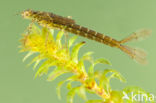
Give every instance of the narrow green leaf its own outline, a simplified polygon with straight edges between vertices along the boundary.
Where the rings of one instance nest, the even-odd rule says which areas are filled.
[[[59,99],[61,99],[61,89],[62,85],[67,81],[65,80],[61,81],[58,83],[58,84],[56,88],[57,94]]]
[[[61,49],[62,46],[61,39],[64,33],[63,31],[59,31],[59,32],[56,37],[56,43]]]
[[[68,72],[69,71],[65,71],[60,68],[62,67],[56,67],[48,76],[47,80],[49,81],[53,81],[54,80],[59,76],[63,74]]]
[[[35,69],[40,62],[42,60],[36,60],[35,65],[34,63],[33,69]]]
[[[111,65],[111,64],[108,60],[101,58],[102,59],[98,59],[95,61],[90,65],[88,73],[90,77],[93,77],[94,75],[94,69],[95,65],[100,63],[105,64]]]
[[[35,79],[38,75],[40,77],[42,75],[47,73],[48,71],[49,66],[48,61],[45,61],[39,68],[35,75]]]
[[[88,60],[88,61],[92,62],[93,60],[91,56],[93,53],[94,52],[89,52],[85,53],[80,59],[79,62],[84,62],[84,60]]]
[[[77,92],[80,97],[86,101],[87,100],[85,88],[82,86],[81,87],[77,89]]]
[[[94,77],[94,65],[95,67],[94,63],[90,65],[88,72],[89,77],[92,77],[90,78]]]
[[[40,77],[41,76],[45,73],[47,73],[48,69],[47,67],[40,67],[38,71],[36,72],[35,77],[35,79],[38,75]]]
[[[76,93],[76,92],[79,88],[80,87],[76,87],[74,88],[73,88],[68,92],[67,97],[67,103],[73,103],[73,99]]]
[[[31,52],[28,52],[26,56],[23,58],[23,62],[29,57],[35,53],[36,52],[29,51]]]
[[[32,61],[27,65],[29,66],[34,63],[35,63],[33,67],[34,70],[40,62],[40,61],[44,59],[44,57],[40,54],[38,55],[32,59]]]
[[[84,54],[82,58],[86,59],[87,61],[89,57],[90,60],[90,58],[93,53],[94,52],[88,52]]]
[[[116,78],[123,82],[126,82],[125,78],[117,71],[112,69],[108,69],[104,70],[103,76],[104,74],[106,77],[106,74],[111,73],[113,73],[108,77],[107,77],[109,80],[113,78]]]
[[[105,78],[100,78],[99,82],[99,86],[105,89],[106,92],[109,93],[111,89],[109,80],[107,79],[109,78],[102,76]]]
[[[72,88],[72,84],[70,84],[74,81],[72,80],[68,82],[66,87],[68,88],[66,89],[71,89]]]
[[[46,74],[48,73],[49,67],[51,67],[55,65],[56,64],[55,60],[54,62],[52,62],[49,60],[45,60],[39,68],[35,75],[35,79],[38,75],[40,78],[41,75]]]
[[[80,47],[82,47],[85,43],[86,42],[83,42],[79,43],[73,47],[71,54],[71,59],[76,63],[78,63],[78,54]]]
[[[68,48],[70,48],[73,44],[77,38],[79,36],[74,36],[70,38],[68,42]]]
[[[112,65],[108,60],[101,58],[99,59],[98,59],[93,63],[95,64],[102,63],[100,64],[105,64]]]
[[[117,74],[113,73],[115,74],[111,76],[111,78],[116,77],[117,78],[122,82],[126,82],[126,80],[122,75],[118,73]]]
[[[118,72],[112,69],[105,69],[103,73],[97,72],[95,73],[99,73],[94,76],[98,76],[97,77],[99,81],[99,86],[103,88],[109,93],[111,90],[110,84],[110,80],[113,78],[116,78],[123,82],[127,82],[126,81],[122,75]],[[106,75],[109,73],[112,73],[110,75]]]
[[[71,82],[76,80],[77,78],[77,76],[73,75],[75,76],[70,77],[65,80],[59,82],[56,88],[57,92],[58,98],[61,99],[61,88],[64,83],[66,82],[70,83],[68,82],[72,83]]]
[[[94,74],[94,78],[98,78],[97,79],[99,82],[99,87],[104,88],[107,93],[109,94],[111,89],[110,86],[110,84],[108,78],[107,79],[106,75],[103,75],[104,73],[100,71],[95,71]]]
[[[83,70],[83,72],[87,73],[86,72],[84,64],[84,61],[87,60],[92,61],[92,57],[90,55],[94,52],[88,52],[86,53],[82,56],[78,62],[78,67]]]

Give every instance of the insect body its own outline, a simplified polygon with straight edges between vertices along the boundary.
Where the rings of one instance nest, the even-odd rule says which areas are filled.
[[[133,59],[134,59],[138,62],[143,64],[146,63],[145,53],[142,50],[138,49],[131,48],[127,46],[123,45],[123,43],[129,42],[129,41],[138,39],[139,38],[144,37],[150,34],[150,31],[146,30],[142,30],[138,32],[133,33],[133,34],[126,38],[120,41],[118,41],[110,37],[95,31],[79,25],[75,23],[76,22],[72,19],[64,17],[51,13],[47,12],[43,12],[30,10],[26,10],[22,12],[22,16],[27,19],[31,19],[32,21],[36,22],[40,25],[44,27],[51,28],[59,29],[60,30],[64,30],[71,33],[85,37],[89,39],[94,40],[98,42],[103,43],[112,47],[115,47],[120,49],[127,54]]]

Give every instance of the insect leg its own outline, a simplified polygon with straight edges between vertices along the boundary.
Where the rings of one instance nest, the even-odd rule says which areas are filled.
[[[32,25],[34,24],[34,20],[32,20],[32,21],[28,26],[24,32],[26,32],[27,36],[28,35],[30,34],[32,29]]]

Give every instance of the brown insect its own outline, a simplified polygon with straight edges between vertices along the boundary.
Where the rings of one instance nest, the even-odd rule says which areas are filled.
[[[142,64],[145,64],[146,62],[146,53],[142,50],[123,45],[123,44],[133,40],[137,40],[137,39],[146,37],[147,36],[152,32],[149,30],[144,29],[137,32],[132,33],[131,35],[124,39],[120,41],[118,41],[110,37],[103,34],[79,25],[75,23],[75,21],[74,20],[70,18],[64,17],[51,13],[47,12],[43,12],[30,10],[26,10],[21,13],[21,16],[22,14],[23,18],[30,19],[34,22],[36,22],[40,25],[44,27],[46,27],[51,29],[55,28],[54,29],[64,30],[64,31],[68,32],[81,36],[85,37],[89,39],[94,40],[101,43],[108,45],[112,47],[114,47],[118,48],[127,54],[133,59]]]

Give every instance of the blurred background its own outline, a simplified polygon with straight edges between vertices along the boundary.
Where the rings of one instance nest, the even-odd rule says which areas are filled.
[[[156,57],[156,34],[156,0],[1,0],[0,3],[0,68],[0,103],[66,103],[66,96],[67,90],[64,86],[62,89],[62,98],[60,101],[57,97],[56,92],[56,88],[58,81],[63,80],[65,76],[62,76],[53,82],[46,82],[46,75],[40,78],[34,79],[35,70],[34,72],[31,67],[27,67],[28,62],[32,59],[29,59],[23,63],[22,59],[26,53],[19,53],[19,49],[18,46],[20,45],[19,40],[21,37],[21,35],[27,27],[29,25],[30,21],[24,19],[19,15],[15,14],[26,9],[31,9],[35,10],[52,12],[64,16],[71,16],[79,24],[102,33],[104,33],[118,40],[120,40],[125,37],[139,29],[146,28],[150,29],[153,31],[151,36],[145,40],[136,42],[128,43],[129,45],[142,48],[146,50],[148,54],[148,65],[141,65],[137,63],[131,59],[125,54],[119,50],[81,37],[78,38],[78,41],[86,41],[86,45],[80,50],[80,55],[88,51],[92,51],[95,53],[93,55],[95,59],[98,58],[105,58],[111,61],[113,67],[109,67],[117,70],[127,79],[127,83],[122,83],[115,79],[111,81],[112,88],[119,90],[129,85],[133,85],[141,87],[147,91],[156,95],[156,65],[155,61]],[[85,103],[80,97],[76,96],[73,103]],[[101,70],[107,68],[105,65],[98,65],[96,68]],[[68,34],[72,36],[74,34]],[[95,96],[89,95],[91,97]]]

